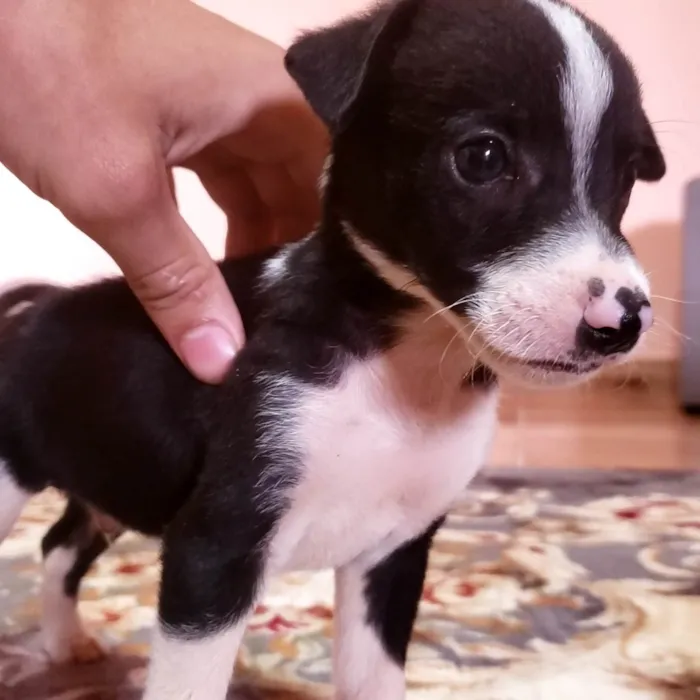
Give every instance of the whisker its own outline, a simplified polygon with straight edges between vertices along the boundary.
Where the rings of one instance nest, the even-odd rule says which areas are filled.
[[[652,125],[669,124],[681,124],[695,126],[700,126],[700,122],[689,120],[677,120],[671,119],[669,120],[659,120],[652,122]]]
[[[465,303],[469,295],[464,297],[449,305],[436,310],[435,312],[430,315],[425,319],[424,323],[429,321],[434,318],[444,313],[453,309],[461,304]]]
[[[657,299],[685,305],[695,305],[700,304],[700,300],[691,301],[689,300],[683,300],[665,296],[653,294],[651,296],[652,299]]]
[[[456,339],[462,335],[464,328],[455,331],[450,340],[446,345],[444,349],[438,364],[438,371],[439,375],[443,381],[446,381],[442,371],[444,361],[450,348]]]
[[[657,320],[663,326],[670,331],[675,335],[681,339],[691,342],[695,342],[691,337],[684,334],[680,331],[675,328],[672,324],[661,317],[657,318]]]

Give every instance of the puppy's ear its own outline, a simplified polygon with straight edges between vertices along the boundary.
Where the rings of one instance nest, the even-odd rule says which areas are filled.
[[[411,21],[421,0],[391,0],[363,16],[355,17],[328,28],[312,31],[301,36],[288,50],[285,59],[286,68],[301,89],[307,100],[334,135],[346,128],[363,99],[368,96],[388,67],[399,43],[409,29]]]
[[[640,143],[641,147],[637,162],[637,173],[640,180],[648,182],[656,182],[662,179],[666,172],[666,165],[664,156],[660,148],[652,127],[648,120],[645,119]]]

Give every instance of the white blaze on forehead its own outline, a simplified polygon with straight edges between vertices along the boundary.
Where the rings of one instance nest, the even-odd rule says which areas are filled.
[[[587,194],[587,184],[591,168],[591,160],[602,120],[612,98],[613,90],[613,79],[610,64],[588,29],[585,22],[571,7],[552,0],[528,0],[543,12],[562,39],[566,54],[566,63],[561,82],[561,96],[572,147],[574,190],[576,204],[581,211],[576,213],[589,213],[589,204]]]

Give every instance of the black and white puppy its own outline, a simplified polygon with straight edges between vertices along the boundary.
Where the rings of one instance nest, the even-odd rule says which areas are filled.
[[[608,34],[559,0],[399,0],[330,28],[305,35],[288,50],[287,68],[334,136],[324,180],[325,206],[318,232],[269,255],[221,265],[243,313],[249,341],[222,387],[203,386],[192,379],[161,339],[121,279],[73,289],[21,289],[5,299],[0,345],[0,537],[6,536],[29,496],[51,485],[70,495],[70,506],[45,539],[44,634],[45,649],[56,661],[82,655],[89,646],[74,607],[82,575],[123,527],[162,537],[163,574],[146,700],[219,700],[224,697],[247,621],[269,578],[286,570],[331,567],[337,571],[335,684],[341,700],[400,700],[406,694],[403,668],[433,534],[486,458],[496,421],[498,375],[540,385],[578,381],[628,354],[652,322],[647,281],[619,227],[635,181],[661,179],[666,166],[644,112],[634,71]]]

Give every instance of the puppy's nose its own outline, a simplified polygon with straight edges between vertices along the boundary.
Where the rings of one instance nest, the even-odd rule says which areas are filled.
[[[649,330],[653,321],[652,309],[646,296],[640,289],[634,290],[627,287],[621,287],[613,294],[604,293],[599,295],[591,294],[584,310],[583,317],[577,332],[577,343],[580,349],[595,352],[602,355],[608,355],[627,352],[634,347],[642,334]]]

